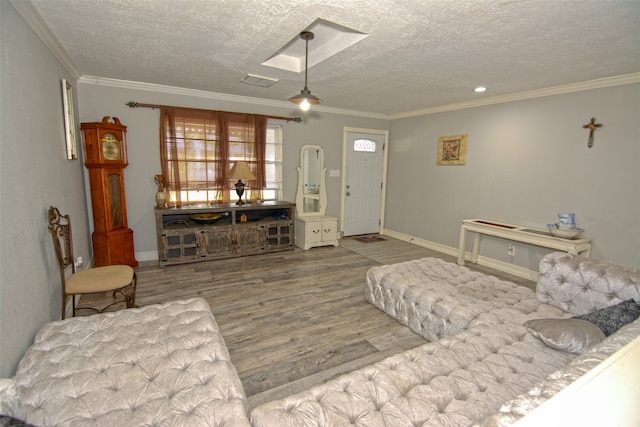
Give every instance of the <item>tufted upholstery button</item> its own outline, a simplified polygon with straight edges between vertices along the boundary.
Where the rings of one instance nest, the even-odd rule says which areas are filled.
[[[128,407],[131,412],[135,412],[139,410],[140,406],[137,402],[131,402]]]
[[[376,401],[374,401],[374,410],[378,412],[381,412],[384,408],[386,404],[387,403]]]
[[[297,405],[292,402],[288,402],[283,406],[283,410],[286,412],[293,412],[296,408]]]
[[[183,372],[189,370],[193,363],[192,361],[187,361],[184,363],[176,369],[183,371]]]

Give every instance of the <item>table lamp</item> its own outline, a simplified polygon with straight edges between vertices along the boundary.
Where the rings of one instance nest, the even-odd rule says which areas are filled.
[[[245,183],[242,182],[242,180],[248,181],[249,180],[255,180],[256,178],[249,169],[248,164],[244,161],[236,161],[230,171],[230,180],[238,180],[235,185],[236,192],[240,199],[235,203],[238,205],[243,205],[247,202],[242,201],[242,196],[244,192]]]

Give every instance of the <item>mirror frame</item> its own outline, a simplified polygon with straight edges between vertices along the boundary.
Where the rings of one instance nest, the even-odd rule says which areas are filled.
[[[326,169],[324,165],[324,151],[322,147],[317,145],[303,145],[300,150],[300,166],[297,167],[298,173],[298,185],[296,199],[296,216],[300,217],[321,216],[325,215],[327,202],[326,183]],[[304,177],[305,169],[304,156],[305,150],[309,150],[318,151],[320,163],[319,168],[320,177],[319,178],[320,186],[318,194],[315,194],[311,197],[304,192]],[[308,212],[304,212],[305,200],[307,198],[312,198],[318,200],[318,211]]]

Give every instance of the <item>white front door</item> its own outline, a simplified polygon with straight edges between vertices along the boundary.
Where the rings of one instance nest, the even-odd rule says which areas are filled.
[[[381,133],[367,133],[365,129],[361,132],[357,131],[347,131],[345,138],[345,153],[346,161],[344,167],[343,191],[344,209],[343,208],[344,222],[343,231],[345,236],[375,233],[380,232],[381,226],[383,170],[384,149],[388,131],[378,131]]]

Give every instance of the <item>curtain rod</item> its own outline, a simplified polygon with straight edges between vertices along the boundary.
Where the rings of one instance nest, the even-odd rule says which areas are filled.
[[[131,101],[125,104],[131,108],[150,108],[154,109],[158,108],[159,109],[162,105],[154,104],[148,104]],[[264,116],[270,119],[284,120],[288,122],[293,121],[299,123],[302,121],[302,117],[290,117],[276,116],[266,115]]]

